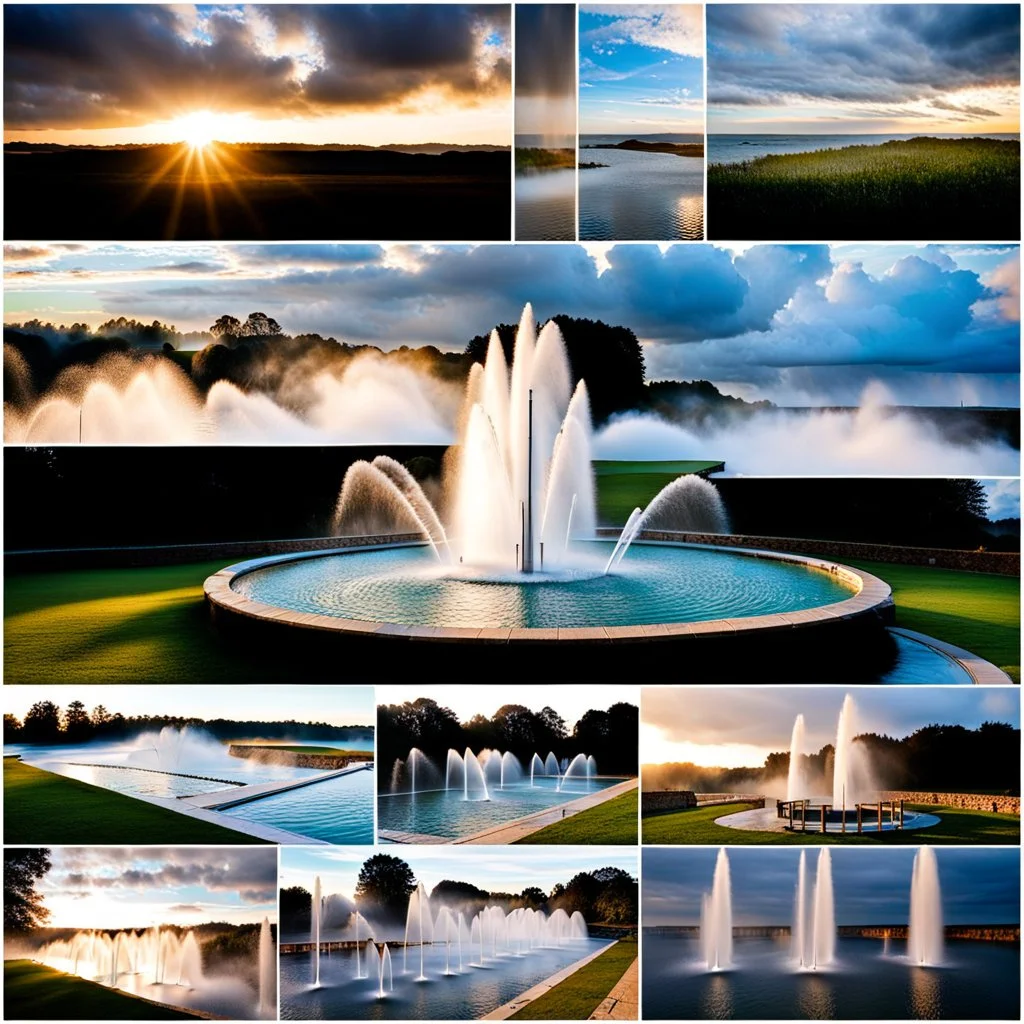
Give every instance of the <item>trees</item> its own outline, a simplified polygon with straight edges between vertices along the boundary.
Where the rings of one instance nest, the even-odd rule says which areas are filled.
[[[61,722],[60,711],[57,705],[51,701],[45,700],[36,702],[26,714],[23,725],[23,738],[25,742],[45,744],[60,741]]]
[[[92,722],[83,702],[76,700],[69,704],[65,714],[64,727],[64,739],[69,742],[79,742],[91,738],[92,732]]]
[[[311,927],[311,918],[312,898],[310,892],[302,886],[292,886],[280,889],[280,918],[282,927],[290,931],[299,932],[307,930]]]
[[[240,321],[235,317],[228,315],[221,315],[209,329],[209,333],[213,336],[219,338],[233,338],[240,335],[242,326]]]
[[[17,848],[4,850],[4,934],[25,933],[46,923],[51,913],[43,904],[43,898],[36,888],[36,882],[45,876],[51,867],[50,850],[43,848]]]
[[[386,854],[376,854],[365,861],[360,870],[355,891],[356,900],[369,908],[375,908],[400,916],[405,912],[410,895],[416,889],[416,881],[412,870],[408,864],[400,858]]]
[[[273,336],[282,334],[282,329],[276,320],[261,312],[253,312],[248,315],[246,322],[242,325],[239,333],[244,337],[256,337]]]

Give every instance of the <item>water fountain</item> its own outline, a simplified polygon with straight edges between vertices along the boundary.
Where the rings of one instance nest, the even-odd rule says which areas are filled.
[[[259,998],[260,1016],[266,1018],[276,1017],[277,1005],[276,990],[277,962],[269,919],[265,917],[261,925],[259,938],[258,955],[259,981]]]
[[[403,954],[403,974],[408,973],[408,948],[411,940],[419,945],[419,973],[415,980],[422,982],[427,980],[424,970],[424,955],[427,944],[433,942],[434,932],[429,897],[424,885],[420,882],[410,896],[407,910]]]
[[[802,763],[801,759],[804,753],[805,739],[805,723],[803,714],[798,714],[794,722],[790,744],[786,799],[790,801],[802,799],[808,795],[802,769]]]
[[[730,873],[728,856],[725,848],[721,848],[717,856],[711,892],[703,896],[700,928],[701,958],[709,971],[729,970],[732,966],[733,934]]]
[[[388,982],[387,994],[393,992],[394,985],[390,951],[387,943],[385,942],[380,952],[378,964],[378,990],[377,999],[384,999],[386,995],[384,984],[384,980],[386,975]]]
[[[320,973],[321,927],[323,912],[321,893],[321,881],[319,875],[315,877],[311,907],[311,938],[313,946],[314,977],[313,982],[315,988],[320,986]]]
[[[913,965],[924,967],[942,966],[944,954],[944,933],[940,885],[936,852],[930,847],[920,847],[916,853],[913,865],[910,898],[910,912],[908,942],[908,957]]]
[[[828,847],[823,847],[819,851],[815,881],[813,915],[813,932],[811,938],[812,957],[810,967],[815,970],[831,965],[834,959],[836,936],[835,911],[831,864],[831,855]]]

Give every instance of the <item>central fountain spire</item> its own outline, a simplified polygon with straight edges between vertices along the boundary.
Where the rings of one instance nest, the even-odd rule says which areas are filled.
[[[523,553],[522,564],[522,572],[531,574],[534,570],[533,543],[533,388],[528,390],[527,439],[527,473],[526,510],[524,518],[522,549]]]

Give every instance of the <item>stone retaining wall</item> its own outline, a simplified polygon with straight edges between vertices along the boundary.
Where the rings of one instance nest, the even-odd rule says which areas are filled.
[[[696,793],[692,791],[662,790],[664,791],[642,791],[641,796],[642,814],[736,803],[751,803],[761,807],[765,804],[763,796],[756,794],[718,793]]]
[[[842,541],[769,537],[746,535],[689,533],[647,530],[640,533],[640,539],[692,543],[719,546],[757,548],[766,550],[818,556],[844,562],[863,560],[988,573],[1020,577],[1020,552],[996,552],[898,546]],[[604,537],[617,536],[620,530],[602,528],[597,532]]]
[[[137,547],[60,549],[4,552],[4,564],[6,573],[69,570],[114,567],[143,567],[217,560],[223,560],[225,564],[250,558],[347,547],[357,547],[422,541],[421,534],[400,534],[243,541]]]
[[[1020,797],[978,794],[969,794],[911,791],[884,791],[879,794],[883,801],[902,800],[908,803],[926,805],[942,805],[972,810],[989,811],[1020,815]]]
[[[231,756],[254,760],[260,763],[281,765],[322,770],[331,770],[343,768],[355,762],[373,761],[373,752],[354,752],[342,754],[311,754],[285,750],[272,746],[241,745],[231,744],[227,750]]]

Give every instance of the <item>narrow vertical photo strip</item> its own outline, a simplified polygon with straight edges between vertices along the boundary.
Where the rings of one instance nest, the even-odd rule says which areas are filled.
[[[282,1018],[292,1020],[544,1020],[639,1019],[638,964],[639,878],[637,850],[559,847],[542,850],[386,846],[375,852],[290,848],[282,851],[280,886],[282,932],[280,973]]]
[[[378,686],[378,839],[393,843],[596,845],[636,845],[638,806],[638,689],[628,686],[518,686],[512,701],[505,686]]]
[[[1017,1020],[1020,1015],[1020,853],[1018,849],[935,849],[927,846],[914,849],[831,849],[784,850],[757,848],[645,849],[643,853],[643,1019],[956,1019]]]
[[[704,238],[704,6],[699,4],[633,5],[624,7],[583,3],[579,8],[579,236],[581,240],[698,240]]]
[[[230,3],[213,7],[121,2],[117,4],[12,4],[4,7],[4,115],[5,229],[7,238],[244,240],[307,239],[403,240],[509,240],[512,7],[508,4],[276,4],[260,7]]]
[[[374,697],[372,687],[305,685],[294,681],[287,688],[251,683],[242,690],[229,686],[35,685],[4,688],[4,843],[121,845],[126,844],[373,844]]]
[[[277,1019],[278,851],[274,848],[144,846],[92,847],[19,847],[4,848],[4,1010],[6,1019],[74,1020]]]
[[[514,127],[515,165],[514,236],[517,241],[571,241],[576,239],[576,151],[577,147],[576,12],[575,4],[516,4],[515,8]]]

